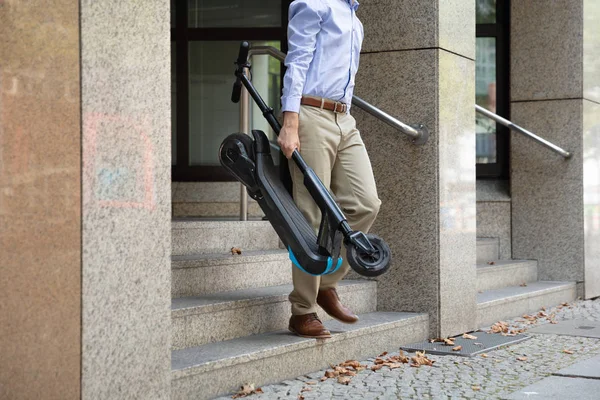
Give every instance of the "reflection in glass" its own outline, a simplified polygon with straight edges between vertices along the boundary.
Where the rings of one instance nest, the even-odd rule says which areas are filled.
[[[478,37],[476,43],[476,103],[481,106],[495,113],[496,111],[496,39],[488,37]],[[476,153],[477,163],[496,163],[496,123],[490,119],[476,113]]]
[[[496,23],[496,0],[477,0],[476,5],[476,24],[484,24],[488,23],[492,24]]]
[[[190,165],[219,166],[218,149],[223,139],[230,134],[239,131],[239,105],[231,102],[232,85],[235,79],[233,63],[239,50],[239,41],[221,42],[189,42],[189,149]],[[255,56],[252,60],[252,81],[267,103],[274,108],[277,116],[279,112],[280,82],[280,64],[266,56]],[[276,138],[255,104],[253,106],[251,116],[251,128],[263,130],[272,139]],[[253,45],[267,45],[280,48],[279,42],[254,42]]]
[[[238,27],[236,28],[257,27],[281,27],[281,1],[275,0],[188,0],[188,27],[193,28]]]
[[[177,90],[176,92],[177,87],[176,83],[177,81],[176,70],[176,42],[171,42],[171,104],[172,147],[172,165],[176,165],[177,159],[177,111]]]

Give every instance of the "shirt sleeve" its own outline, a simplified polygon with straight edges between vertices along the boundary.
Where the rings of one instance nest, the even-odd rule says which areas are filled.
[[[309,66],[313,58],[316,46],[317,35],[321,29],[322,18],[325,13],[320,0],[296,0],[291,3],[289,10],[288,41],[288,53],[285,60],[285,64],[287,69],[284,79],[284,84],[282,100],[282,111],[299,112],[301,99]]]

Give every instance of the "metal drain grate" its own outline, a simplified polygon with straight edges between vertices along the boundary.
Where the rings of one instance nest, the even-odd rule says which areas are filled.
[[[439,342],[430,343],[429,341],[415,343],[401,347],[402,350],[410,352],[420,351],[424,351],[429,354],[444,355],[451,355],[469,357],[496,349],[500,347],[518,343],[530,338],[529,336],[520,334],[515,336],[503,336],[500,334],[490,334],[479,331],[471,333],[478,338],[474,340],[470,339],[464,339],[460,336],[454,337],[455,346],[448,346],[443,343]],[[462,346],[461,350],[457,351],[451,350],[456,346]]]

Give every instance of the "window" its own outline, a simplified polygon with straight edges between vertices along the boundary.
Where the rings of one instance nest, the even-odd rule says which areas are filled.
[[[247,40],[256,45],[267,45],[280,48],[285,39],[289,1],[266,0],[171,0],[172,81],[172,180],[177,181],[230,181],[235,180],[219,165],[218,150],[223,139],[230,134],[239,131],[239,105],[231,102],[231,92],[234,79],[234,64],[241,40]],[[281,63],[266,56],[255,56],[252,61],[252,80],[267,103],[278,111],[281,88]],[[276,137],[254,104],[251,114],[251,128],[264,130],[272,139]]]
[[[477,0],[476,5],[477,32],[476,47],[476,103],[481,106],[505,118],[509,118],[509,15],[510,4],[508,0]],[[481,115],[476,113],[476,144],[477,178],[508,178],[509,170],[509,160],[508,153],[510,136],[508,129]]]

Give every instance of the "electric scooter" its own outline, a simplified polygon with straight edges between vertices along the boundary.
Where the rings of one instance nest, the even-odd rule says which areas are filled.
[[[295,266],[312,275],[323,275],[330,274],[338,270],[342,262],[340,255],[342,242],[346,248],[346,255],[351,268],[361,275],[369,277],[379,276],[389,269],[391,258],[390,248],[382,239],[375,235],[352,230],[343,213],[325,186],[296,149],[291,156],[304,177],[304,184],[321,211],[322,217],[317,235],[296,205],[280,178],[278,169],[274,164],[271,154],[271,144],[263,131],[253,130],[251,136],[241,133],[231,134],[222,142],[219,152],[220,163],[246,187],[250,197],[256,200],[287,249],[291,260]],[[268,107],[244,72],[251,67],[248,61],[249,43],[242,42],[236,64],[232,101],[237,104],[240,99],[242,86],[247,89],[275,133],[279,135],[281,127],[275,116],[272,108]]]

